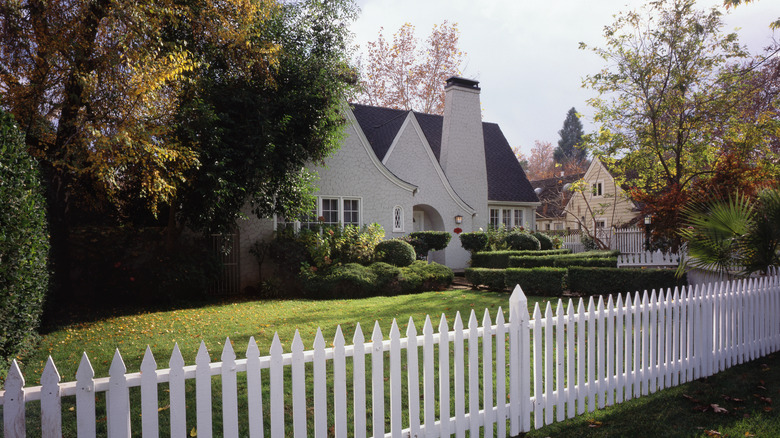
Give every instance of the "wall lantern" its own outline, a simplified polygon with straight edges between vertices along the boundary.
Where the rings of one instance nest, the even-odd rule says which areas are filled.
[[[456,225],[457,224],[461,224],[463,220],[463,216],[461,215],[457,215],[454,217]]]
[[[644,218],[644,224],[646,225],[650,225],[652,221],[652,219],[651,215],[646,215]]]

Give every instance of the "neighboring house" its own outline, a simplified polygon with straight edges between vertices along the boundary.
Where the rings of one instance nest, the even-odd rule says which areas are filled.
[[[445,91],[445,110],[443,116],[355,104],[345,109],[345,138],[339,150],[325,160],[324,166],[311,167],[319,174],[316,209],[307,220],[297,221],[294,226],[305,227],[321,216],[326,224],[364,225],[376,222],[384,228],[386,238],[401,237],[414,231],[433,230],[454,233],[451,242],[445,250],[433,253],[432,260],[456,269],[466,268],[470,254],[462,248],[454,230],[459,227],[464,233],[487,228],[489,224],[498,225],[534,227],[538,199],[498,125],[482,122],[479,82],[454,77],[447,80]],[[249,252],[250,246],[260,239],[269,239],[277,226],[286,224],[284,218],[252,219],[239,222],[240,288],[257,285],[259,277],[257,262]]]
[[[597,229],[610,229],[614,227],[621,227],[627,224],[635,223],[639,214],[639,210],[636,205],[628,196],[625,190],[615,183],[614,175],[610,171],[598,157],[594,157],[583,178],[586,185],[586,191],[576,193],[570,198],[566,207],[566,227],[573,229],[583,229],[582,224],[590,230]]]
[[[565,190],[566,186],[583,178],[586,173],[576,173],[578,174],[565,175],[532,181],[530,182],[534,189],[541,203],[540,207],[536,209],[536,230],[539,231],[563,230],[567,229],[565,208],[573,192]]]

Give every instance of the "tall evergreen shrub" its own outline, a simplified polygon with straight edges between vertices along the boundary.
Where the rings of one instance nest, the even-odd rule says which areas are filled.
[[[49,282],[49,275],[47,265],[49,246],[44,200],[36,161],[28,155],[22,136],[10,115],[0,110],[0,206],[0,294],[0,375],[4,374],[9,362],[35,339]]]

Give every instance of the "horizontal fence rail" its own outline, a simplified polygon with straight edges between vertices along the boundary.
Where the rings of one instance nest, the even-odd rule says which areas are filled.
[[[276,334],[267,355],[262,356],[253,337],[249,340],[244,359],[238,359],[228,338],[217,362],[212,362],[206,346],[202,342],[194,365],[186,365],[176,344],[166,369],[160,369],[148,347],[138,373],[128,373],[117,349],[107,378],[95,378],[88,356],[83,355],[74,382],[63,383],[50,357],[38,386],[24,388],[24,377],[14,360],[0,396],[5,438],[25,437],[26,404],[39,401],[42,437],[62,437],[62,398],[75,396],[78,437],[97,436],[96,394],[105,393],[107,437],[131,437],[131,413],[141,412],[141,436],[185,436],[193,427],[199,437],[237,437],[243,425],[251,437],[316,436],[430,437],[463,436],[505,437],[697,379],[780,349],[780,277],[774,276],[687,288],[584,299],[535,308],[530,316],[526,298],[518,285],[509,300],[510,317],[507,324],[500,307],[494,321],[486,309],[480,324],[472,310],[465,327],[458,313],[451,326],[443,314],[435,332],[430,318],[426,318],[420,334],[411,318],[403,338],[395,320],[386,337],[376,322],[368,341],[358,324],[349,346],[339,326],[330,347],[318,329],[312,350],[306,350],[297,331],[287,354]],[[239,424],[238,390],[247,397],[248,425]],[[221,430],[215,432],[212,405],[221,396]],[[130,388],[140,388],[140,407],[131,405]],[[160,431],[160,412],[167,412],[170,431]],[[166,391],[170,409],[160,409],[161,390]],[[221,394],[213,394],[212,379],[219,379]],[[196,415],[188,420],[186,406],[194,404]],[[186,380],[195,380],[194,391],[184,389]],[[285,384],[292,388],[287,397]]]
[[[658,250],[653,252],[649,251],[645,251],[637,253],[626,254],[622,253],[618,256],[617,263],[618,267],[639,267],[643,266],[664,267],[677,267],[681,260],[682,256],[678,253],[663,252]]]

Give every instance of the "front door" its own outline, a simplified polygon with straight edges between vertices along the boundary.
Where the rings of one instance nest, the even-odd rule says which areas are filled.
[[[420,211],[413,211],[413,231],[417,232],[420,231],[424,231],[424,224],[425,216],[424,211],[418,210]]]

